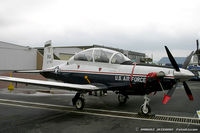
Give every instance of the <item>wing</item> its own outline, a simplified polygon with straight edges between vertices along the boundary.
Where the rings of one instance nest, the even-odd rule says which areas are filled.
[[[56,70],[52,69],[48,69],[44,70],[29,70],[17,71],[19,70],[13,72],[17,73],[35,73],[48,72],[54,72]]]
[[[85,85],[77,84],[65,83],[49,81],[37,80],[21,78],[10,77],[4,76],[0,76],[0,81],[14,82],[19,83],[29,84],[34,85],[47,87],[52,88],[62,89],[76,91],[85,91],[83,92],[94,91],[103,90],[107,89],[107,86],[106,86],[102,84],[89,84]]]

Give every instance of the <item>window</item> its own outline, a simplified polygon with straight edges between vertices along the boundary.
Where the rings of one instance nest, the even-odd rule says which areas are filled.
[[[118,54],[115,54],[111,60],[111,63],[114,64],[120,64],[126,61],[130,61],[130,59],[129,59],[122,54],[120,53],[116,53]]]
[[[93,60],[92,55],[93,49],[89,50],[87,50],[79,53],[74,56],[74,60],[84,61],[88,61],[92,62]]]
[[[95,62],[100,62],[109,63],[109,60],[113,53],[102,49],[95,49],[94,54],[94,58]]]

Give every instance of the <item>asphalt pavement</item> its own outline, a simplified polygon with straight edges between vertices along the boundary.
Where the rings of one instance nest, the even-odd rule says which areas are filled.
[[[132,119],[112,117],[101,115],[94,115],[83,113],[77,113],[65,111],[60,111],[48,109],[36,108],[27,107],[8,104],[0,104],[0,132],[5,133],[16,133],[44,133],[48,132],[59,133],[104,133],[116,133],[151,132],[196,132],[200,132],[200,125],[184,124],[170,122],[151,121],[136,119]],[[163,93],[159,92],[154,96],[149,96],[150,100],[151,98],[150,105],[152,110],[152,114],[158,115],[177,116],[183,117],[198,118],[196,111],[200,109],[200,82],[187,82],[191,88],[194,98],[193,102],[189,101],[182,86],[180,85],[175,92],[173,96],[166,105],[162,105]],[[71,100],[75,94],[74,92],[62,91],[53,90],[51,94],[44,92],[34,90],[44,90],[44,88],[40,88],[32,86],[27,88],[15,88],[14,92],[10,92],[5,88],[0,90],[0,99],[7,99],[15,101],[21,101],[37,103],[42,103],[54,105],[71,106],[72,108],[72,104]],[[113,92],[109,92],[107,96],[98,97],[94,96],[90,96],[86,95],[86,103],[85,108],[101,110],[115,111],[124,112],[132,112],[136,113],[140,111],[140,107],[144,101],[142,96],[130,96],[128,102],[124,105],[118,105],[117,95]]]

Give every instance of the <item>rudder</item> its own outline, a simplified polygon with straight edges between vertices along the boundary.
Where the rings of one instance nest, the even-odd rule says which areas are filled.
[[[51,39],[49,42],[48,40],[45,44],[44,48],[43,63],[42,69],[44,70],[45,69],[53,67],[53,62],[54,58],[53,53],[53,47],[51,45]]]

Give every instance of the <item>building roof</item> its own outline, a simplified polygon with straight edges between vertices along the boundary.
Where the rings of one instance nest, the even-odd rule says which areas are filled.
[[[11,43],[0,41],[0,48],[5,49],[16,49],[14,50],[19,49],[21,50],[22,49],[31,49],[31,47],[27,46],[23,46]]]
[[[163,57],[163,59],[162,57],[158,63],[161,64],[171,64],[171,63],[168,57]],[[183,64],[186,58],[187,57],[174,57],[175,61],[176,59],[177,64]]]

